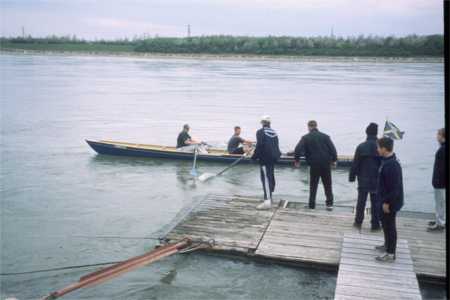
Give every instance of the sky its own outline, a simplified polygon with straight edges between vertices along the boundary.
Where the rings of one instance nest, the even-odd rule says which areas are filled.
[[[221,34],[247,36],[287,35],[292,36],[319,36],[330,35],[332,30],[335,36],[355,36],[362,35],[395,36],[437,34],[443,34],[443,0],[263,0],[133,0],[123,1],[49,0],[45,1],[29,0],[18,0],[14,1],[0,0],[0,32],[3,37],[17,36],[22,35],[22,26],[26,34],[38,37],[53,35],[75,35],[80,38],[91,39],[112,39],[148,36],[187,36],[187,25],[190,24],[192,36]]]

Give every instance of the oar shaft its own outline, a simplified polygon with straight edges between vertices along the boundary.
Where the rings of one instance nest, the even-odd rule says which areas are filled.
[[[245,155],[236,160],[231,164],[227,167],[218,173],[217,174],[216,176],[220,175],[229,169],[233,167],[246,157]]]

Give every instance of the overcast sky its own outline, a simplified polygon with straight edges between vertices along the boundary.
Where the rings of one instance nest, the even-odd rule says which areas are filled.
[[[75,0],[53,1],[22,0],[10,1],[0,0],[1,12],[1,36],[13,36],[22,35],[22,25],[27,35],[37,36],[58,35],[74,35],[89,39],[102,38],[109,39],[147,35],[172,36],[186,36],[187,24],[191,24],[191,35],[227,34],[259,36],[274,35],[308,36],[329,35],[333,27],[336,36],[378,35],[385,36],[389,35],[402,36],[410,34],[443,34],[443,0],[264,0],[167,0],[91,1]]]

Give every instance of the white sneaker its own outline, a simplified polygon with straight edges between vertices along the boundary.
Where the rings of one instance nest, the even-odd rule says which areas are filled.
[[[270,200],[266,200],[261,204],[260,204],[255,208],[258,210],[267,210],[271,209],[271,202]]]
[[[391,263],[395,261],[396,257],[395,254],[393,254],[383,253],[385,254],[375,257],[376,260],[382,262],[387,262]]]

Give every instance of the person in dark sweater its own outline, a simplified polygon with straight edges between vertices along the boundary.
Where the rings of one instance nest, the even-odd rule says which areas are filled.
[[[189,124],[184,124],[182,130],[179,134],[177,138],[177,151],[184,152],[193,152],[197,151],[202,154],[206,154],[208,153],[207,148],[203,145],[206,144],[200,141],[193,140],[189,134],[190,128]]]
[[[228,143],[227,150],[229,154],[242,154],[247,153],[250,149],[251,144],[252,146],[252,141],[243,139],[240,135],[241,133],[241,129],[239,126],[235,126],[234,129],[234,133],[232,137],[230,138]]]
[[[308,207],[311,209],[315,209],[315,202],[319,179],[321,178],[324,186],[326,198],[326,204],[327,210],[333,210],[333,204],[332,182],[331,171],[331,165],[336,166],[337,158],[337,153],[334,145],[329,136],[319,131],[317,127],[317,122],[313,120],[308,122],[308,129],[309,133],[303,136],[296,146],[294,151],[295,163],[295,167],[300,167],[300,157],[305,157],[307,162],[310,167],[310,188],[309,203]]]
[[[262,128],[257,131],[256,136],[256,146],[252,158],[254,160],[258,160],[260,165],[260,173],[264,194],[264,202],[256,207],[258,209],[265,210],[271,208],[272,200],[272,194],[275,190],[275,186],[274,163],[280,158],[281,154],[279,147],[279,142],[277,134],[270,126],[271,121],[269,116],[263,116],[261,119]]]
[[[381,160],[377,150],[377,141],[378,125],[375,123],[370,123],[366,129],[367,138],[366,141],[358,145],[356,149],[352,165],[350,169],[349,178],[349,182],[354,182],[357,176],[358,184],[358,197],[355,216],[354,227],[361,229],[364,218],[364,212],[368,195],[370,195],[371,207],[371,231],[377,231],[381,229],[380,222],[380,214],[381,208],[377,199],[376,194],[378,171]]]
[[[435,213],[436,217],[435,221],[429,222],[428,231],[442,231],[445,229],[446,221],[446,191],[448,183],[447,179],[446,168],[446,161],[447,163],[446,154],[446,143],[445,128],[441,128],[437,134],[437,141],[439,142],[440,146],[435,155],[434,167],[433,169],[432,184],[434,189],[435,207]]]
[[[384,245],[374,247],[379,251],[385,252],[376,258],[377,261],[388,262],[393,262],[395,258],[397,238],[396,219],[397,212],[402,208],[404,200],[403,186],[402,169],[400,164],[393,150],[394,143],[392,139],[388,137],[383,137],[377,141],[377,149],[379,154],[382,158],[381,164],[379,170],[377,189],[377,195],[382,204],[382,217],[381,217],[384,236]]]

